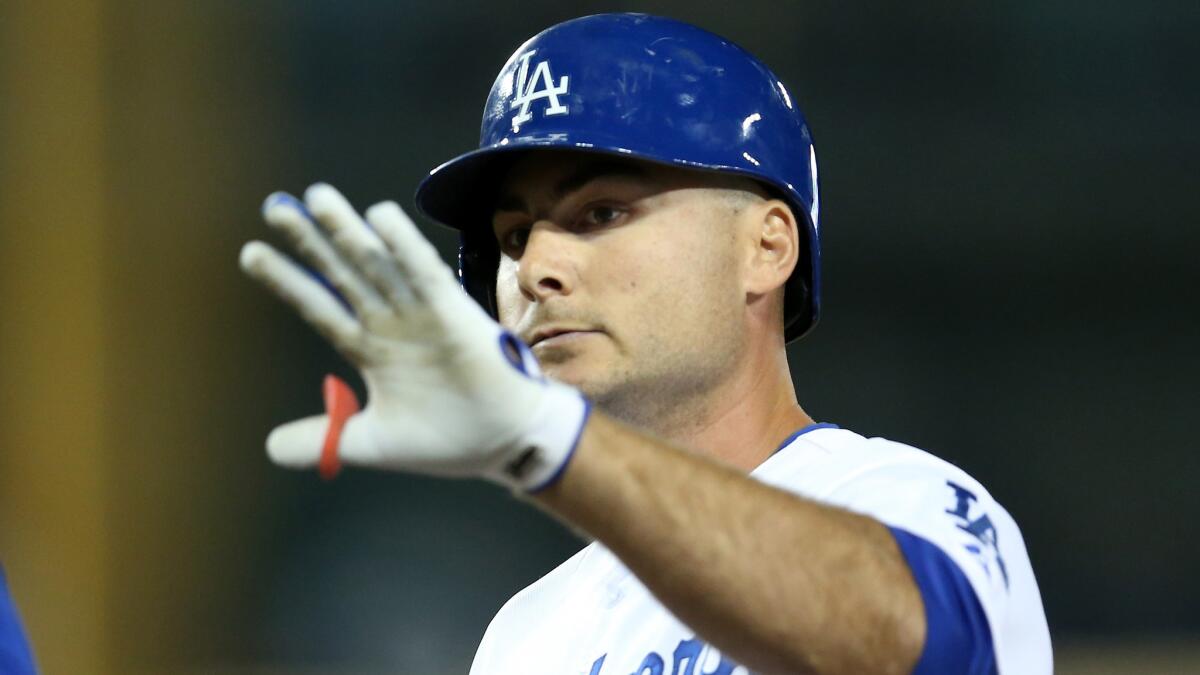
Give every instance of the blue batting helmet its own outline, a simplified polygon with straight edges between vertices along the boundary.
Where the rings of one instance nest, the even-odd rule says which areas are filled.
[[[502,175],[521,152],[533,149],[569,149],[631,157],[656,163],[742,175],[756,180],[789,203],[807,234],[805,252],[784,289],[785,336],[788,342],[804,335],[818,320],[820,291],[817,167],[811,136],[803,115],[780,79],[758,59],[728,40],[691,25],[669,19],[637,14],[604,14],[573,19],[543,31],[519,47],[497,76],[484,109],[479,148],[436,167],[416,189],[416,204],[424,214],[462,232],[458,274],[467,292],[496,316],[495,285],[500,253],[491,228],[492,209]]]

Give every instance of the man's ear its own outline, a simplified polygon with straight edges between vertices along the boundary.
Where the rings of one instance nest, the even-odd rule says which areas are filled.
[[[752,219],[748,224],[752,245],[746,280],[748,293],[761,295],[783,286],[797,265],[800,248],[798,226],[793,211],[787,203],[777,199],[768,199],[747,210],[746,215]]]

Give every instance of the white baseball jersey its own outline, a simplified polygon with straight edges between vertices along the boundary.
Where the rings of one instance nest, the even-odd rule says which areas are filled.
[[[921,450],[880,438],[869,438],[824,423],[801,430],[751,474],[753,478],[809,498],[874,517],[892,529],[925,600],[928,638],[917,673],[997,673],[1005,675],[1049,675],[1052,671],[1051,644],[1040,596],[1021,534],[1012,518],[977,482],[960,469]],[[678,620],[602,545],[594,542],[507,602],[489,625],[475,658],[470,675],[746,675],[749,671],[721,655]]]

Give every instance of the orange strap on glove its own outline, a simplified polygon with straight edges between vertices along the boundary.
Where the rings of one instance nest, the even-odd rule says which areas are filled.
[[[341,466],[338,450],[341,433],[347,420],[360,410],[360,405],[354,393],[346,383],[335,375],[329,374],[324,379],[322,388],[325,408],[329,423],[324,440],[318,466],[319,476],[325,480],[331,480],[339,473]]]

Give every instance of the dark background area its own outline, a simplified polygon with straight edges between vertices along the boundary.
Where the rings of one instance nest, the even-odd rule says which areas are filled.
[[[489,618],[505,599],[582,545],[567,529],[490,485],[351,471],[331,484],[269,466],[260,447],[271,426],[320,409],[318,386],[324,372],[353,375],[301,321],[236,272],[239,243],[265,234],[256,210],[263,195],[328,180],[362,207],[388,197],[410,207],[412,190],[428,169],[475,145],[482,102],[500,66],[525,38],[560,20],[598,11],[634,9],[686,19],[736,41],[768,62],[784,80],[813,128],[820,168],[825,290],[822,325],[788,351],[800,400],[814,418],[924,448],[972,472],[1010,510],[1023,530],[1057,644],[1200,634],[1196,423],[1200,268],[1200,7],[1194,2],[806,3],[427,3],[308,0],[304,2],[102,3],[102,185],[108,201],[104,254],[107,447],[112,447],[111,566],[134,574],[110,575],[108,604],[123,627],[107,629],[112,663],[252,664],[426,673],[463,671]],[[431,223],[422,223],[448,262],[454,259],[455,236]],[[49,642],[54,620],[30,617],[32,635]],[[173,460],[148,469],[141,447]],[[146,530],[161,543],[133,547]]]

